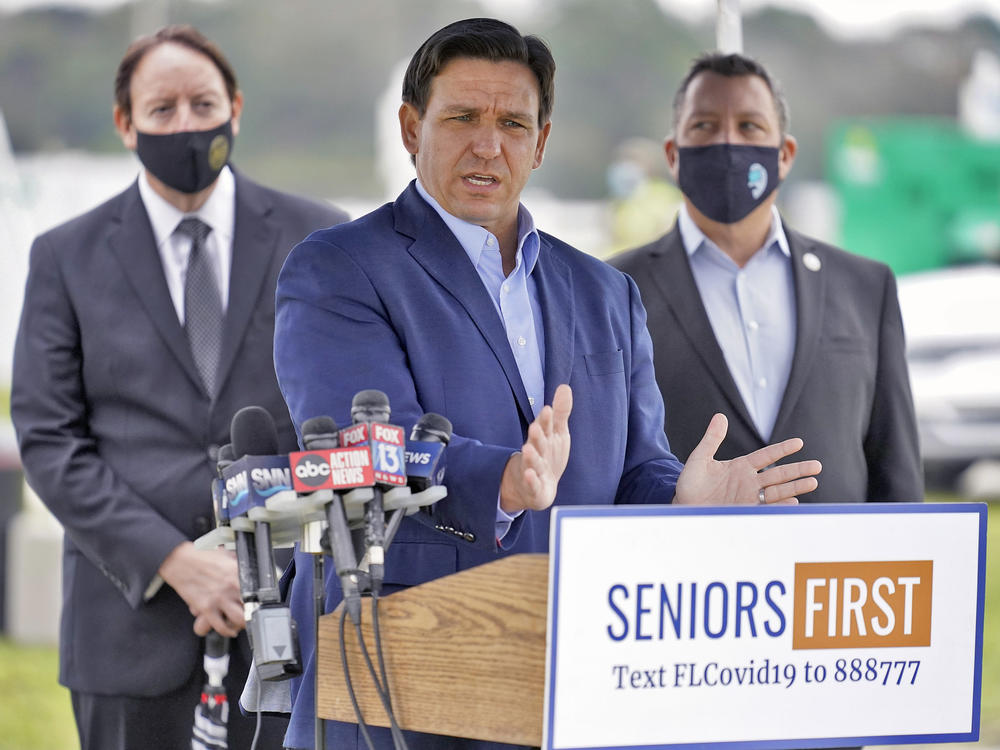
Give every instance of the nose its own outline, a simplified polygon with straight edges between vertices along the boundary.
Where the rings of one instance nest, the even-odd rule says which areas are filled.
[[[186,101],[180,101],[177,106],[174,127],[174,132],[185,132],[199,129],[195,122],[195,117],[190,103]]]
[[[720,142],[730,144],[739,142],[741,140],[739,128],[737,123],[728,122],[720,131],[718,135]]]
[[[484,159],[493,159],[500,155],[500,134],[498,128],[491,124],[486,124],[477,129],[473,139],[472,150],[475,156]]]

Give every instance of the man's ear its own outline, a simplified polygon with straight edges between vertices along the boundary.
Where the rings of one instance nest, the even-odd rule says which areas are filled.
[[[244,99],[241,91],[237,90],[231,103],[232,112],[231,119],[232,132],[234,137],[239,134],[239,129],[240,119],[244,103]]]
[[[551,119],[540,129],[538,139],[536,146],[535,158],[533,164],[533,169],[540,167],[543,161],[545,145],[546,145],[547,139],[551,131]]]
[[[664,143],[664,150],[666,157],[668,168],[676,184],[678,178],[678,147],[673,136],[668,136]]]
[[[414,106],[408,102],[404,102],[401,106],[398,113],[403,144],[408,153],[415,156],[418,152],[421,123],[422,119]]]
[[[130,150],[134,151],[136,147],[136,132],[129,115],[125,113],[119,105],[115,104],[113,108],[113,119],[115,127],[125,147]]]
[[[786,135],[779,149],[779,179],[784,180],[790,171],[794,162],[797,151],[797,140],[792,135]]]

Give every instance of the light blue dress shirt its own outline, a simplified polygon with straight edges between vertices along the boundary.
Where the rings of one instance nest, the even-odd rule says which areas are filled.
[[[678,218],[678,227],[703,304],[731,374],[760,435],[766,442],[770,439],[788,380],[794,354],[796,331],[795,291],[790,251],[777,209],[772,207],[771,227],[762,247],[741,268],[700,230],[682,205]]]
[[[457,239],[469,257],[491,298],[503,325],[535,418],[544,404],[544,334],[536,284],[532,274],[538,259],[540,240],[531,215],[522,204],[518,210],[518,244],[515,267],[509,276],[504,276],[499,241],[494,235],[481,226],[464,221],[446,212],[417,179],[416,186],[418,193],[439,215]],[[505,536],[512,522],[519,514],[512,516],[500,509],[498,500],[496,532],[498,541]]]

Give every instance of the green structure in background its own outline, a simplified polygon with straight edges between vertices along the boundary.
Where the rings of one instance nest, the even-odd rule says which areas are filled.
[[[1000,262],[1000,142],[976,140],[962,132],[954,121],[929,119],[850,119],[835,124],[827,143],[827,174],[840,200],[840,244],[856,253],[886,262],[897,275],[962,263],[989,261]]]

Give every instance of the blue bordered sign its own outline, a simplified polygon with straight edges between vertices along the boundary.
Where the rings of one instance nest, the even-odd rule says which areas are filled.
[[[543,749],[716,747],[763,748],[835,747],[876,744],[977,741],[979,734],[987,506],[973,503],[939,504],[927,503],[705,508],[662,506],[556,507],[552,526]]]

